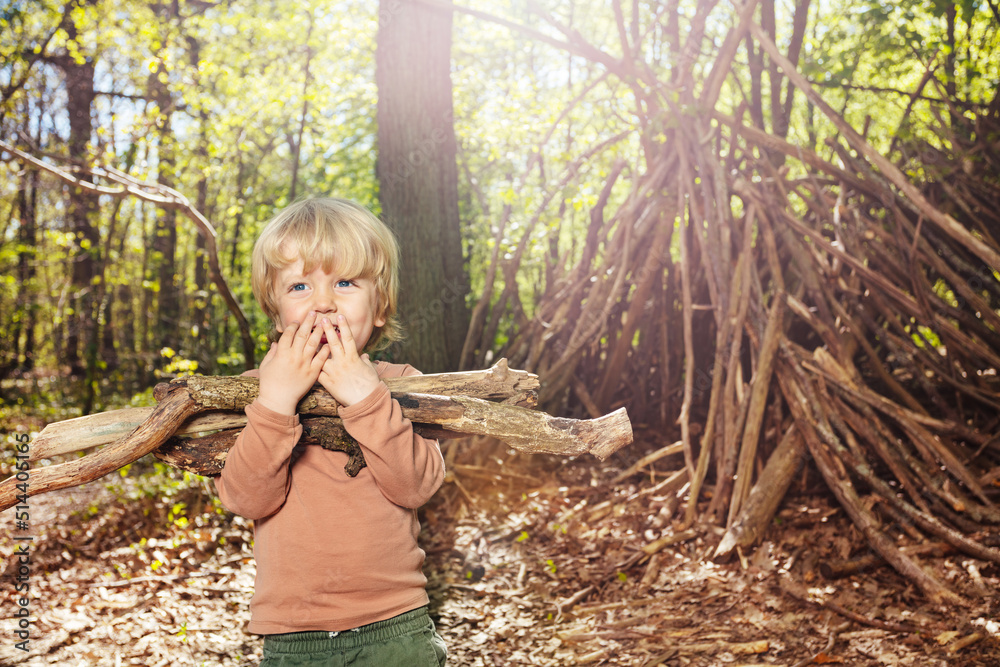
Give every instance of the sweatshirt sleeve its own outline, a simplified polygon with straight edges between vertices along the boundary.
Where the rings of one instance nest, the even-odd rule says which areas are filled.
[[[382,384],[361,402],[339,409],[345,428],[358,442],[363,451],[366,463],[382,494],[391,502],[402,507],[416,509],[428,501],[442,484],[445,473],[443,456],[436,440],[424,438],[414,433],[411,421],[403,416],[398,402],[392,398],[387,386]],[[421,374],[410,366],[386,365],[379,369],[382,376],[415,375]]]
[[[292,452],[302,433],[298,415],[288,416],[273,411],[255,402],[245,408],[248,422],[227,455],[223,470],[215,483],[223,506],[234,513],[249,519],[260,519],[275,513],[284,503],[290,487],[290,460]]]

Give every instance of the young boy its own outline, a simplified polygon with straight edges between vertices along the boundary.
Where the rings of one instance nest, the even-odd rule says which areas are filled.
[[[272,346],[253,375],[260,377],[259,397],[245,409],[249,421],[230,451],[216,486],[224,507],[254,521],[257,571],[249,631],[265,635],[262,667],[303,665],[444,666],[445,648],[428,615],[416,510],[436,492],[444,478],[444,463],[437,442],[417,436],[380,378],[420,374],[410,366],[370,361],[364,350],[375,350],[401,337],[396,317],[398,246],[390,230],[366,209],[348,200],[310,199],[287,207],[267,223],[252,252],[252,286],[256,298],[273,323]],[[295,448],[302,432],[295,406],[317,381],[337,400],[345,429],[359,442],[367,465],[353,479],[343,470],[348,455],[314,446]]]

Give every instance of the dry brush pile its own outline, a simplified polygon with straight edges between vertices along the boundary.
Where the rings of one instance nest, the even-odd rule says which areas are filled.
[[[978,109],[974,117],[944,113],[937,128],[947,152],[916,141],[897,145],[907,164],[890,162],[836,112],[796,69],[803,28],[799,26],[784,55],[754,19],[757,2],[746,2],[709,67],[694,66],[704,40],[705,19],[716,3],[702,3],[685,42],[675,44],[674,73],[666,79],[639,56],[646,33],[629,26],[618,11],[623,57],[612,57],[552,19],[565,38],[558,45],[599,65],[630,86],[638,101],[643,165],[612,168],[600,202],[593,208],[583,254],[566,250],[530,316],[524,314],[514,281],[532,225],[516,253],[492,259],[485,293],[475,311],[462,363],[479,368],[504,313],[514,313],[505,357],[543,378],[539,407],[603,413],[625,404],[635,425],[646,425],[683,444],[685,468],[661,483],[686,501],[685,526],[699,520],[727,526],[717,557],[753,544],[767,525],[801,463],[811,460],[871,548],[936,602],[959,598],[896,546],[893,535],[907,534],[910,541],[943,541],[962,553],[998,564],[1000,444],[994,435],[1000,422],[1000,256],[997,170],[1000,166],[1000,99]],[[732,114],[717,110],[723,83],[734,74],[739,49],[748,49],[750,65],[767,63],[773,99],[785,99],[772,110],[774,131],[763,131],[758,89]],[[838,134],[817,151],[785,138],[795,95],[836,127]],[[608,211],[609,192],[624,172],[639,174],[624,205]],[[707,482],[715,485],[708,503],[703,494]],[[906,175],[920,169],[920,182]]]

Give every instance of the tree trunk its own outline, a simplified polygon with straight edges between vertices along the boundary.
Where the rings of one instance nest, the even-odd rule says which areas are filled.
[[[309,23],[306,37],[304,50],[305,54],[303,69],[302,104],[297,132],[293,138],[289,132],[289,147],[292,154],[292,170],[288,201],[295,201],[297,195],[302,148],[309,107],[308,103],[309,88],[311,84],[311,75],[310,70],[313,54],[309,41],[314,28],[315,21],[312,13],[307,11]]]
[[[133,359],[136,351],[136,339],[134,294],[131,285],[124,281],[116,287],[116,301],[119,305],[121,318],[121,325],[116,329],[118,353],[125,359]]]
[[[93,221],[97,201],[77,188],[70,188],[67,212],[67,224],[73,236],[72,257],[72,314],[69,318],[63,358],[75,376],[89,375],[84,362],[92,357],[86,346],[95,343],[94,329],[96,325],[94,314],[93,281],[96,271],[99,249],[99,233]],[[90,162],[89,147],[92,131],[91,111],[95,96],[94,83],[95,66],[91,59],[85,59],[82,63],[67,55],[55,59],[65,75],[69,129],[68,153],[71,159],[88,166]],[[76,28],[70,19],[65,25],[69,39],[76,40]],[[92,378],[88,376],[88,387]],[[83,410],[89,411],[89,404]],[[92,395],[87,402],[92,402]]]
[[[177,352],[180,347],[180,297],[176,266],[177,232],[176,210],[164,207],[157,210],[153,247],[157,278],[159,285],[155,338],[161,348],[169,348]],[[166,71],[162,61],[158,61],[155,69],[149,77],[149,95],[159,108],[156,120],[158,145],[158,183],[173,189],[176,183],[175,164],[175,142],[172,134],[171,119],[173,102],[165,81]]]
[[[195,238],[194,273],[194,280],[196,292],[191,312],[192,318],[192,355],[199,360],[199,372],[212,372],[215,367],[214,355],[209,344],[208,335],[210,324],[209,316],[211,299],[208,259],[208,245],[204,234],[197,234]],[[199,140],[196,152],[196,157],[203,169],[197,181],[195,208],[208,219],[212,219],[212,212],[207,209],[208,195],[208,176],[205,168],[210,163],[208,130],[210,126],[210,116],[203,108],[198,114],[199,124]],[[201,56],[201,44],[195,37],[188,37],[189,56],[193,72],[197,72]]]
[[[18,194],[18,204],[20,215],[20,225],[18,231],[18,241],[22,245],[18,253],[18,299],[17,306],[19,313],[12,338],[15,363],[24,371],[29,371],[34,367],[35,351],[35,268],[37,241],[37,196],[39,176],[37,171],[33,170],[24,174],[23,187]]]
[[[115,324],[115,304],[116,290],[113,285],[109,286],[110,261],[101,264],[97,283],[98,321],[101,333],[100,350],[100,357],[106,365],[107,369],[112,371],[118,368],[119,362],[115,344],[115,332],[118,327]],[[121,251],[125,246],[128,228],[128,215],[121,226],[121,230],[117,229],[119,223],[122,200],[117,200],[109,216],[109,222],[103,250],[104,257],[113,258],[113,246],[117,244],[119,259],[123,256]]]
[[[106,283],[102,283],[102,297],[98,307],[100,334],[100,342],[99,355],[107,370],[111,371],[115,370],[120,366],[120,362],[115,345],[115,305],[114,300],[115,290],[108,287]]]
[[[465,300],[470,285],[463,264],[458,206],[456,147],[453,124],[450,71],[452,12],[407,0],[381,2],[376,57],[376,79],[378,87],[378,174],[383,217],[397,235],[401,248],[400,317],[408,338],[391,355],[426,371],[437,372],[457,369],[469,318]]]
[[[153,281],[154,271],[152,251],[156,230],[156,223],[155,218],[151,221],[147,219],[145,215],[140,214],[140,219],[142,226],[143,245],[141,263],[141,273],[143,280],[141,291],[141,302],[139,306],[139,317],[140,325],[138,335],[137,351],[143,352],[150,349],[152,322],[153,295],[152,290],[145,287],[148,281]],[[145,384],[152,384],[156,381],[152,366],[148,359],[141,359],[140,363],[139,374],[145,376]]]

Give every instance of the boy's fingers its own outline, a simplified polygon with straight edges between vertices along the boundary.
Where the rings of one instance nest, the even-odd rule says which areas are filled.
[[[290,346],[290,342],[293,338],[299,326],[299,322],[292,322],[285,326],[277,342],[279,344],[284,343]]]
[[[310,311],[304,319],[304,320],[297,330],[295,334],[303,339],[308,339],[312,332],[315,322],[316,316],[315,312]]]
[[[327,316],[321,319],[321,324],[326,335],[327,343],[331,351],[331,356],[337,351],[344,350],[339,336],[333,322]]]
[[[324,328],[321,326],[316,326],[316,322],[309,328],[310,334],[307,341],[313,348],[317,348],[321,339],[324,334]]]
[[[313,358],[310,366],[312,371],[320,374],[325,363],[330,358],[331,354],[329,345],[324,344],[319,349]]]
[[[317,318],[316,313],[313,311],[306,315],[301,324],[297,324],[290,346],[304,354],[313,351],[318,347],[322,332],[317,332],[315,328]]]
[[[356,353],[356,349],[354,342],[353,334],[346,319],[343,315],[337,315],[337,324],[340,331],[340,336],[345,352],[352,351]]]

